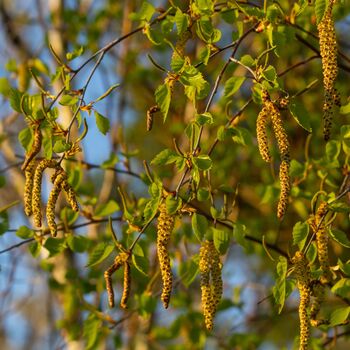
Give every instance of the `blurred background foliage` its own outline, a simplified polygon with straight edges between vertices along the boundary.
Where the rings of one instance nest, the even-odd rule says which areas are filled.
[[[336,85],[341,94],[342,109],[335,115],[331,141],[325,144],[322,134],[323,86],[314,1],[222,1],[200,0],[187,1],[29,0],[0,0],[1,30],[0,186],[0,265],[0,343],[2,349],[285,349],[297,347],[298,326],[298,292],[291,292],[280,315],[272,294],[276,279],[276,265],[282,255],[288,259],[294,251],[292,232],[297,221],[305,222],[312,213],[311,201],[320,189],[325,199],[331,199],[350,185],[348,171],[349,144],[350,2],[345,0],[334,6],[338,46],[339,73]],[[109,309],[103,274],[118,252],[114,245],[108,220],[109,216],[120,243],[127,249],[137,236],[150,195],[148,191],[150,184],[143,165],[144,160],[169,191],[175,191],[184,172],[172,164],[153,160],[159,152],[169,149],[175,152],[173,139],[184,155],[191,151],[191,133],[198,137],[201,122],[203,126],[200,144],[200,155],[210,155],[211,162],[199,171],[200,181],[190,181],[187,172],[180,194],[189,207],[204,216],[222,253],[224,292],[212,332],[206,332],[201,312],[198,270],[199,239],[207,232],[198,234],[188,213],[178,216],[169,248],[175,282],[169,309],[165,311],[160,302],[161,283],[155,246],[156,220],[144,231],[133,252],[131,292],[128,310]],[[30,145],[31,137],[18,99],[25,93],[30,97],[41,92],[35,77],[46,92],[45,102],[48,106],[63,87],[66,101],[60,98],[51,113],[59,118],[54,122],[66,130],[78,105],[78,100],[97,59],[84,63],[96,52],[116,39],[125,37],[107,50],[92,77],[71,132],[73,141],[83,132],[85,117],[89,131],[80,145],[81,151],[63,163],[78,195],[81,211],[75,215],[61,199],[56,210],[60,227],[59,238],[50,238],[36,230],[23,212],[24,176],[20,169],[24,153],[23,145]],[[348,197],[344,196],[331,208],[337,215],[331,226],[338,230],[329,247],[331,264],[338,275],[324,305],[322,312],[328,319],[336,309],[343,313],[334,325],[312,330],[311,349],[348,349],[350,331],[348,323],[350,286]],[[283,120],[291,146],[291,174],[292,188],[288,210],[282,222],[275,217],[279,194],[278,166],[280,162],[277,147],[271,142],[273,163],[265,164],[258,153],[255,125],[261,106],[260,93],[262,84],[269,87],[273,99],[290,96],[290,109],[283,112]],[[155,113],[151,132],[146,129],[146,112],[156,104],[155,90],[170,84],[167,78],[175,80],[165,123],[161,112]],[[41,156],[62,154],[65,139],[47,124],[43,129],[46,147]],[[116,299],[120,298],[123,274],[119,270],[113,277]],[[181,48],[181,36],[191,21],[189,38]],[[207,115],[203,114],[219,77],[219,83]],[[50,185],[46,180],[43,189],[43,204],[47,201]],[[113,84],[120,84],[108,96],[95,103]],[[184,74],[175,67],[185,59],[188,65]],[[233,52],[241,64],[227,61]],[[294,280],[290,277],[287,284],[293,290]],[[41,108],[40,99],[33,103],[35,108]],[[258,83],[251,72],[262,77]],[[77,72],[70,84],[66,81]]]

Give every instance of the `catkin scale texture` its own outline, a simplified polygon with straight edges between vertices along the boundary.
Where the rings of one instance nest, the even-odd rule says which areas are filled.
[[[300,295],[299,310],[300,332],[300,341],[299,350],[307,350],[310,336],[310,317],[307,310],[310,303],[311,287],[310,289],[311,277],[308,262],[305,256],[301,251],[297,251],[293,257],[292,262],[294,265],[294,269],[297,279],[297,284],[299,291]]]
[[[316,230],[316,241],[318,258],[322,272],[323,272],[321,279],[325,283],[331,281],[331,273],[329,260],[328,247],[328,235],[326,226],[324,220],[322,220],[326,214],[328,209],[328,205],[327,202],[322,202],[317,210],[315,217],[315,221],[314,228]]]
[[[269,118],[269,114],[267,108],[263,107],[258,116],[256,125],[257,135],[257,139],[259,150],[261,156],[264,161],[269,162],[271,161],[271,157],[269,149],[268,144],[267,130],[266,129]]]
[[[130,265],[128,261],[124,262],[124,270],[123,287],[123,291],[121,299],[120,306],[124,309],[128,308],[127,307],[127,302],[130,294],[131,278],[131,272]]]
[[[39,163],[36,169],[34,174],[34,178],[32,196],[32,209],[34,217],[34,222],[36,226],[37,227],[41,227],[42,220],[41,211],[41,186],[43,173],[46,168],[54,168],[57,166],[57,162],[54,160],[43,159]]]
[[[32,215],[32,196],[34,181],[35,164],[36,163],[32,162],[26,167],[25,172],[25,177],[24,198],[24,209],[25,213],[28,217]]]
[[[173,278],[170,264],[170,260],[168,252],[168,246],[171,234],[174,228],[174,224],[175,222],[174,217],[168,214],[165,203],[162,203],[159,207],[159,213],[157,229],[157,253],[159,261],[162,280],[163,285],[161,299],[165,308],[168,308],[169,303],[171,294]]]
[[[319,40],[320,48],[320,53],[322,61],[323,81],[325,93],[324,91],[325,98],[323,108],[323,117],[324,127],[323,131],[325,140],[328,141],[330,137],[331,130],[334,111],[334,107],[340,105],[340,99],[338,91],[335,88],[335,82],[338,74],[337,53],[337,45],[335,27],[332,15],[333,5],[335,1],[331,0],[328,4],[328,7],[323,18],[318,25]]]
[[[201,300],[206,329],[210,331],[213,327],[213,320],[216,312],[217,306],[221,298],[223,290],[223,286],[221,274],[221,264],[219,255],[215,248],[213,241],[203,241],[200,250],[199,268],[200,272]]]
[[[289,161],[283,159],[280,165],[279,176],[281,190],[280,191],[280,196],[277,208],[277,216],[280,220],[284,215],[286,211],[288,205],[288,201],[290,190],[290,184],[289,169],[290,165]]]
[[[46,209],[46,213],[47,223],[50,230],[51,235],[56,238],[57,232],[57,225],[55,221],[55,209],[58,198],[60,193],[62,189],[62,183],[66,180],[66,176],[65,172],[62,172],[56,176],[53,187],[50,193],[48,200]]]

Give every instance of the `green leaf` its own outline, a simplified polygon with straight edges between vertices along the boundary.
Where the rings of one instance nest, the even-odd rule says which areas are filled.
[[[327,0],[315,0],[315,7],[316,23],[319,24],[323,18],[326,10],[327,8]]]
[[[35,258],[37,258],[39,254],[41,249],[41,245],[37,242],[36,241],[31,243],[28,246],[29,251],[31,255]]]
[[[350,265],[349,261],[346,263],[344,265],[340,259],[338,259],[338,264],[340,269],[345,275],[350,277]]]
[[[97,318],[92,312],[84,322],[83,325],[83,337],[85,341],[85,347],[83,347],[87,350],[96,349],[96,344],[98,336],[101,332],[102,323],[102,319]]]
[[[101,164],[101,168],[105,169],[110,168],[114,168],[114,166],[118,163],[119,159],[116,153],[111,153],[109,159],[108,159]]]
[[[145,222],[148,222],[151,218],[155,217],[156,214],[158,210],[159,202],[159,198],[155,198],[155,199],[150,200],[145,207],[143,215],[144,215]]]
[[[238,91],[245,80],[247,78],[243,77],[237,77],[235,76],[228,79],[225,84],[224,91],[224,96],[226,97],[230,97],[232,96]]]
[[[305,109],[304,104],[295,101],[291,101],[289,108],[291,114],[298,124],[308,132],[312,132],[312,130],[310,122],[310,117],[309,112]]]
[[[302,250],[305,244],[307,237],[309,233],[309,225],[305,222],[298,221],[295,225],[294,225],[292,234],[293,238],[293,243],[294,245],[298,244],[300,250]]]
[[[118,204],[115,200],[109,200],[108,202],[100,205],[96,208],[94,215],[99,217],[103,217],[111,215],[118,211],[120,211],[120,208]]]
[[[270,65],[271,66],[268,66],[262,74],[265,78],[267,80],[271,82],[275,82],[277,78],[277,73],[274,67]]]
[[[328,161],[331,162],[336,161],[340,153],[341,148],[341,144],[340,141],[336,140],[332,140],[326,143],[326,156]]]
[[[170,215],[174,215],[182,206],[182,200],[179,196],[176,200],[176,198],[172,196],[168,196],[166,199],[166,205],[167,211]]]
[[[347,307],[339,308],[335,310],[331,313],[330,320],[330,327],[333,327],[340,324],[344,324],[344,323],[348,318],[350,312],[350,308],[349,306]]]
[[[60,253],[66,248],[65,239],[63,238],[56,238],[48,237],[43,246],[49,251],[49,257],[55,256],[56,255]]]
[[[42,142],[44,153],[45,158],[47,159],[51,159],[53,154],[53,148],[52,137],[51,132],[49,133],[44,133]]]
[[[17,90],[18,89],[11,88],[9,95],[9,99],[11,108],[17,112],[20,113],[22,113],[21,106],[21,100],[23,95],[24,94]]]
[[[179,266],[179,275],[181,279],[181,281],[185,286],[187,288],[190,286],[195,279],[199,271],[198,266],[193,260],[194,259],[189,259],[186,261],[182,262]]]
[[[151,162],[152,165],[163,165],[170,164],[176,161],[178,157],[179,157],[175,151],[168,149],[166,149],[157,154]]]
[[[175,15],[175,21],[177,30],[177,34],[180,35],[187,30],[189,23],[189,17],[188,15],[183,13],[180,8],[177,8]]]
[[[76,58],[81,56],[84,52],[84,48],[85,47],[81,46],[77,48],[76,48],[71,52],[67,52],[66,55],[67,60],[70,61]]]
[[[345,105],[340,107],[340,111],[339,109],[340,114],[349,114],[350,112],[350,102]]]
[[[250,132],[245,128],[236,126],[229,129],[230,131],[228,132],[232,133],[232,140],[235,142],[244,146],[250,145],[252,144],[252,140],[253,138]]]
[[[16,232],[16,235],[21,238],[23,239],[27,239],[33,237],[34,235],[34,231],[25,226],[20,226]]]
[[[204,237],[207,232],[208,228],[208,222],[206,218],[200,214],[194,213],[192,217],[192,228],[194,233],[199,241],[202,241]]]
[[[245,237],[246,231],[246,226],[240,223],[236,222],[233,227],[233,234],[234,238],[238,244],[242,246],[242,247],[246,247],[246,241],[244,237]]]
[[[103,242],[99,242],[93,250],[89,256],[88,262],[86,266],[86,267],[90,267],[98,264],[105,260],[113,251],[116,247],[114,245]]]
[[[165,123],[165,121],[167,117],[170,105],[171,99],[171,90],[168,83],[159,86],[155,92],[155,98],[156,102],[160,109],[163,115],[163,119]]]
[[[228,232],[224,230],[220,230],[215,228],[212,228],[213,234],[213,239],[216,250],[221,254],[225,254],[225,253],[227,250],[229,243],[229,236]]]
[[[76,104],[79,100],[77,96],[63,95],[59,102],[59,104],[60,104],[64,106],[71,106]]]
[[[291,177],[295,178],[298,177],[302,177],[304,174],[305,170],[305,166],[298,161],[294,159],[292,159],[290,164],[290,168],[289,172]]]
[[[94,113],[96,121],[96,124],[99,130],[102,134],[106,135],[109,130],[110,130],[110,123],[109,119],[105,117],[96,111]]]
[[[333,240],[334,240],[341,245],[347,248],[350,248],[350,241],[347,236],[346,233],[338,229],[333,228],[329,228],[329,233]]]
[[[201,114],[196,114],[196,121],[199,125],[212,124],[213,122],[213,118],[210,112],[206,112]]]
[[[56,153],[62,153],[70,149],[71,146],[70,143],[65,143],[67,142],[63,139],[60,139],[56,141],[53,147],[53,151]]]
[[[200,170],[204,171],[209,170],[212,166],[212,161],[208,155],[199,155],[201,156],[195,157],[192,160],[194,165],[195,164]]]
[[[209,198],[209,191],[207,189],[203,188],[199,188],[197,192],[197,197],[198,201],[202,202],[208,200]]]
[[[350,294],[350,279],[346,278],[341,278],[331,289],[332,293],[333,293],[342,297],[347,298]]]
[[[138,12],[133,13],[130,15],[130,19],[133,20],[143,20],[149,22],[152,17],[155,11],[155,7],[149,2],[147,1],[143,1],[140,8],[139,7]]]
[[[85,252],[88,248],[90,244],[90,240],[87,238],[83,236],[79,235],[70,235],[67,239],[67,243],[70,249],[74,252],[81,253]]]
[[[0,94],[4,95],[5,97],[9,97],[10,93],[11,93],[11,86],[7,78],[3,77],[0,77]]]
[[[132,256],[132,260],[134,265],[136,269],[146,276],[148,275],[149,264],[148,260],[145,256],[144,250],[142,248],[139,244],[136,244],[134,247]]]
[[[32,143],[33,137],[32,132],[30,128],[25,128],[19,132],[18,137],[19,141],[24,149],[27,151],[28,151]]]
[[[273,293],[276,305],[278,306],[278,313],[281,313],[282,310],[285,302],[286,296],[286,277],[288,265],[288,262],[286,258],[282,256],[280,256],[276,267],[277,277],[276,282],[273,288]]]

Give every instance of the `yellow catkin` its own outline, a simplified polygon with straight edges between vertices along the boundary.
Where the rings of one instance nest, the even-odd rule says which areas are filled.
[[[131,278],[131,272],[130,265],[128,261],[127,260],[124,264],[124,270],[123,287],[123,291],[120,304],[121,308],[126,309],[127,307],[127,302],[130,294]]]
[[[268,110],[264,107],[263,107],[257,118],[256,127],[257,139],[259,150],[261,156],[264,161],[269,162],[271,161],[271,157],[268,145],[267,131],[266,130],[267,124],[269,119],[269,115]]]
[[[279,110],[275,104],[271,101],[267,101],[265,104],[269,112],[273,128],[273,129],[278,146],[280,155],[282,159],[289,160],[290,156],[290,147],[287,134],[284,128],[280,111]]]
[[[222,267],[219,254],[214,245],[213,241],[209,241],[211,242],[210,248],[211,252],[211,272],[213,291],[213,299],[215,307],[215,311],[221,299],[223,291],[223,284],[221,272]]]
[[[58,198],[60,193],[62,189],[62,184],[65,179],[66,179],[66,175],[63,171],[57,175],[54,181],[53,187],[50,193],[47,204],[46,211],[46,217],[48,226],[52,237],[56,237],[57,235],[57,225],[55,221],[55,209]]]
[[[114,307],[114,292],[112,282],[112,274],[117,271],[117,270],[120,266],[113,264],[104,272],[104,276],[106,284],[106,288],[108,296],[108,300],[110,308]]]
[[[257,125],[258,142],[260,153],[263,159],[270,162],[270,155],[268,149],[268,145],[266,133],[266,119],[270,117],[274,134],[277,142],[281,160],[279,176],[281,190],[277,210],[277,218],[282,219],[285,214],[288,204],[288,200],[291,187],[290,182],[289,170],[290,164],[290,146],[287,134],[284,127],[279,107],[284,109],[288,102],[288,99],[281,99],[277,101],[277,103],[272,102],[268,93],[265,89],[262,92],[262,96],[263,108],[258,118]]]
[[[203,241],[200,250],[200,259],[199,263],[202,307],[206,328],[210,331],[213,327],[213,321],[218,304],[221,300],[223,289],[223,285],[221,273],[221,264],[219,254],[214,245],[213,241]]]
[[[169,215],[167,211],[165,203],[162,203],[159,207],[159,211],[160,213],[158,218],[157,233],[157,253],[159,261],[162,280],[163,285],[161,299],[165,308],[168,308],[169,303],[171,294],[173,278],[170,264],[170,260],[168,252],[168,246],[171,234],[173,230],[175,221],[173,216]]]
[[[32,146],[30,150],[26,156],[23,164],[21,169],[23,170],[21,171],[25,171],[25,170],[33,159],[40,151],[42,143],[42,134],[39,125],[36,125],[33,131],[34,131],[34,140]]]
[[[325,323],[325,320],[321,320],[317,319],[318,314],[321,308],[321,306],[325,299],[325,285],[322,284],[318,282],[317,283],[313,285],[312,292],[313,298],[310,311],[310,319],[311,324],[313,327],[317,327],[320,325]]]
[[[277,218],[282,219],[287,209],[290,190],[290,181],[289,172],[290,162],[286,160],[282,160],[281,165],[280,163],[279,178],[281,190],[280,191],[280,196],[277,208]]]
[[[72,186],[71,187],[67,180],[67,178],[63,183],[62,185],[66,195],[66,198],[71,207],[73,211],[78,212],[79,210],[79,206],[77,201],[76,194]]]
[[[305,256],[301,251],[297,251],[293,257],[292,262],[294,265],[294,269],[297,279],[297,286],[299,290],[300,295],[299,310],[300,332],[300,343],[299,350],[307,350],[310,336],[310,317],[307,310],[310,303],[311,287],[310,289],[311,280],[311,276],[309,267],[308,262]]]
[[[325,100],[324,99],[323,112],[324,112],[323,117],[324,127],[323,131],[325,140],[328,141],[330,137],[334,110],[334,106],[339,105],[340,103],[340,98],[338,93],[334,86],[338,74],[337,55],[337,45],[335,27],[332,15],[334,0],[330,0],[326,11],[323,18],[318,25],[319,40],[320,46],[320,53],[322,60],[323,79]]]
[[[24,209],[25,213],[28,217],[32,215],[32,195],[34,180],[35,164],[36,163],[32,162],[26,167],[25,172],[25,178],[24,199]]]
[[[41,215],[41,185],[43,173],[46,168],[54,168],[57,166],[57,162],[54,160],[42,159],[44,160],[41,160],[36,168],[34,175],[34,179],[32,195],[32,209],[34,217],[34,223],[37,227],[41,227],[42,216]]]
[[[316,212],[315,219],[314,230],[316,230],[316,241],[318,258],[322,272],[321,280],[324,284],[331,280],[332,276],[330,268],[328,249],[328,236],[327,229],[325,223],[324,216],[326,215],[328,208],[327,202],[322,202]]]
[[[111,277],[113,273],[114,273],[126,263],[129,258],[129,254],[124,252],[116,256],[116,257],[113,264],[104,272],[104,277],[105,279],[109,305],[111,308],[114,307],[114,292],[112,283],[112,279]]]
[[[211,286],[210,279],[210,241],[203,241],[200,250],[199,270],[200,272],[201,300],[203,313],[207,330],[212,330],[213,326],[213,320],[215,313],[215,305]]]

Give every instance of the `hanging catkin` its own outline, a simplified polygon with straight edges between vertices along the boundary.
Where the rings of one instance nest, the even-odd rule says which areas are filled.
[[[53,187],[50,193],[48,200],[46,209],[46,213],[47,223],[52,237],[56,237],[57,235],[57,225],[55,221],[55,209],[58,198],[60,193],[62,189],[62,184],[66,179],[66,175],[64,171],[61,171],[56,177],[54,181]]]
[[[32,215],[32,196],[34,180],[35,164],[34,162],[30,162],[28,166],[26,167],[25,172],[25,178],[24,199],[24,209],[25,213],[28,217]]]
[[[310,302],[311,289],[310,286],[311,280],[311,276],[309,267],[308,262],[305,256],[301,251],[297,251],[292,259],[292,263],[294,264],[294,271],[296,275],[297,279],[297,286],[299,290],[300,295],[299,310],[300,332],[300,345],[299,350],[307,350],[310,336],[310,317],[307,310]]]
[[[324,87],[324,94],[323,117],[324,127],[323,131],[325,140],[328,141],[330,137],[334,111],[334,107],[340,104],[340,99],[338,91],[335,88],[335,82],[338,74],[337,55],[337,45],[335,27],[332,15],[333,5],[336,0],[329,0],[324,16],[318,25],[319,40],[320,46],[320,53],[322,60],[323,81]]]
[[[127,307],[127,302],[130,294],[131,278],[131,272],[130,265],[128,261],[124,262],[124,270],[123,287],[123,291],[121,299],[120,306],[124,309],[128,308]]]
[[[173,216],[169,215],[166,208],[166,204],[163,202],[159,207],[159,213],[157,229],[157,252],[159,261],[162,280],[163,285],[161,299],[165,308],[168,308],[169,303],[171,294],[173,277],[170,264],[170,260],[168,250],[168,246],[171,234],[173,230],[175,221]]]
[[[221,264],[219,255],[212,241],[207,240],[201,243],[199,266],[200,274],[201,296],[201,300],[203,313],[207,330],[211,330],[213,327],[213,320],[216,312],[217,306],[221,298],[223,290],[223,286],[221,272]]]
[[[264,161],[269,162],[271,161],[271,157],[268,145],[267,128],[267,124],[269,120],[269,115],[268,111],[266,107],[263,107],[258,116],[256,125],[257,139],[259,150],[261,156]]]
[[[322,283],[326,283],[330,281],[332,277],[329,260],[328,247],[328,236],[327,229],[324,218],[327,212],[328,206],[327,202],[322,202],[318,208],[315,217],[314,229],[316,233],[316,241],[318,258],[322,272],[321,281]]]
[[[124,288],[127,287],[127,291],[123,290],[122,302],[125,307],[128,298],[130,287],[130,266],[128,262],[129,257],[130,257],[129,253],[123,252],[116,256],[113,264],[104,272],[104,275],[108,297],[109,305],[111,308],[114,307],[114,293],[111,275],[123,266],[128,269],[127,272],[128,278],[127,276],[128,281],[126,281],[126,276],[124,270]]]
[[[268,93],[265,89],[262,92],[262,97],[263,107],[257,119],[257,136],[260,154],[265,161],[270,161],[270,156],[266,131],[266,125],[269,118],[272,124],[274,134],[277,142],[281,160],[279,172],[280,188],[281,186],[280,196],[277,209],[277,218],[282,219],[285,214],[288,204],[288,200],[291,186],[290,185],[289,166],[290,168],[290,146],[287,134],[284,127],[280,111],[276,103],[272,102]],[[281,108],[285,108],[286,101],[281,104],[281,98],[278,102]]]
[[[210,331],[213,327],[213,320],[215,313],[215,307],[211,285],[210,280],[210,241],[206,241],[202,243],[200,250],[200,255],[199,266],[200,276],[201,296],[202,308],[205,321],[206,328]]]
[[[41,209],[41,186],[43,173],[46,168],[53,168],[57,167],[57,162],[54,160],[42,159],[44,160],[41,160],[36,168],[34,175],[34,179],[32,197],[32,209],[34,217],[34,222],[36,226],[37,227],[41,227],[42,220]]]

